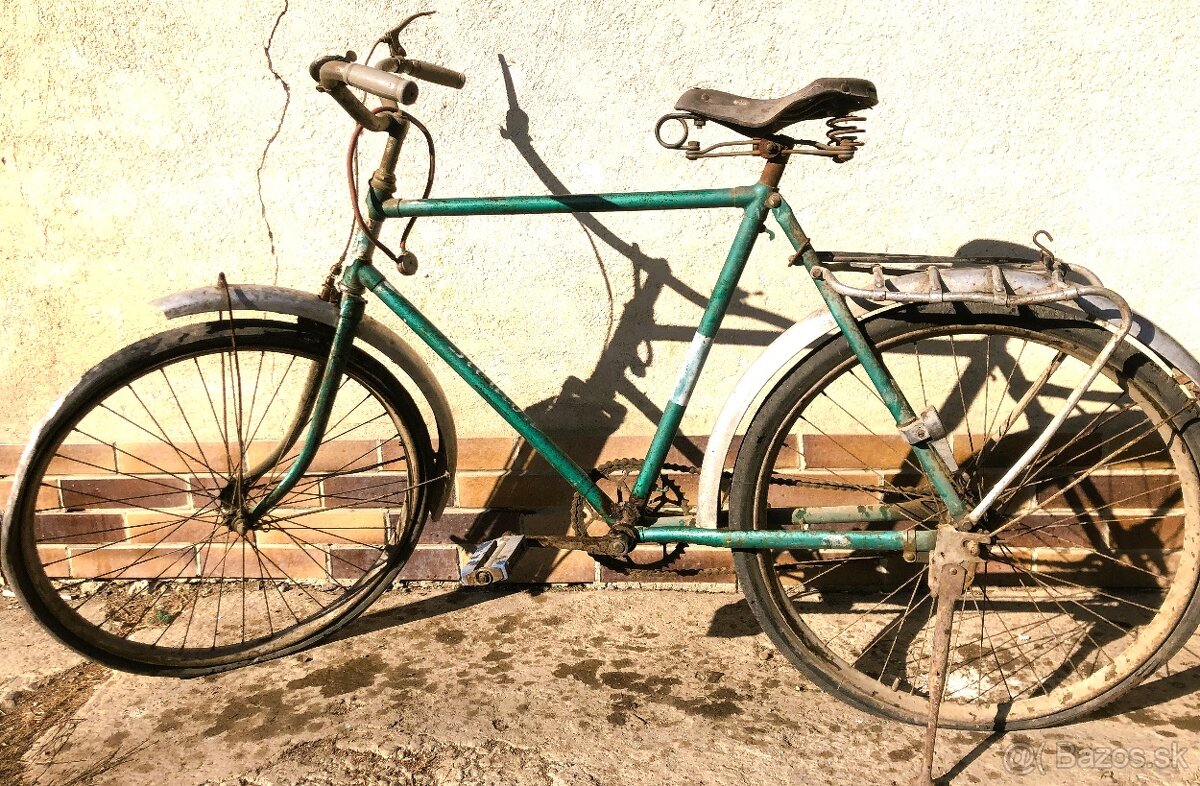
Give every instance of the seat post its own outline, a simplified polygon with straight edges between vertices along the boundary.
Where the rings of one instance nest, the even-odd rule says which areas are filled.
[[[759,183],[767,186],[772,189],[777,189],[781,180],[787,161],[787,156],[780,154],[767,159],[766,163],[760,177]]]

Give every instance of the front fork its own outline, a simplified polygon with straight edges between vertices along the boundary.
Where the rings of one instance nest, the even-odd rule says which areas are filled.
[[[299,454],[269,492],[247,515],[248,523],[253,526],[286,495],[290,492],[308,469],[323,439],[356,330],[364,310],[364,301],[361,296],[346,292],[342,296],[339,318],[330,350],[308,418],[308,431]],[[311,390],[306,389],[301,401],[312,401]],[[300,431],[293,427],[288,439],[295,440]],[[282,451],[276,450],[280,457],[290,446]],[[315,377],[309,376],[310,383]]]
[[[356,225],[352,246],[354,260],[342,277],[339,317],[329,355],[322,372],[320,364],[316,365],[305,382],[300,404],[284,437],[267,458],[246,474],[242,481],[243,486],[255,483],[300,440],[306,422],[308,428],[301,451],[285,473],[259,503],[245,515],[247,526],[256,526],[263,516],[292,490],[309,467],[323,439],[350,348],[364,311],[363,287],[358,275],[361,268],[371,264],[375,246],[372,238],[377,237],[383,222],[378,206],[395,194],[395,169],[409,126],[408,119],[393,116],[380,162],[371,179],[367,205],[366,227]]]

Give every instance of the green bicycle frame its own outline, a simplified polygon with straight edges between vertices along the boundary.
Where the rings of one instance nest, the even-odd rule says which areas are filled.
[[[773,187],[761,182],[747,187],[682,191],[409,200],[390,199],[373,188],[368,198],[368,231],[375,235],[384,219],[432,216],[524,215],[594,212],[741,208],[743,216],[659,423],[633,489],[633,498],[645,500],[658,476],[758,235],[771,212],[808,269],[818,262],[792,211]],[[564,453],[510,398],[371,264],[372,242],[360,228],[356,242],[357,257],[343,275],[345,295],[328,367],[322,380],[313,421],[299,458],[252,515],[256,515],[284,495],[306,470],[323,435],[317,427],[322,409],[329,411],[343,358],[362,313],[360,293],[370,289],[541,455],[604,519],[615,523],[615,506],[583,468]],[[664,521],[637,529],[641,542],[694,543],[753,549],[820,548],[850,548],[881,551],[928,550],[933,546],[930,536],[908,537],[897,531],[862,531],[774,530],[768,531],[704,530],[684,521]],[[915,418],[913,409],[862,332],[840,295],[815,282],[844,335],[898,424]],[[919,445],[913,448],[920,464],[954,517],[966,510],[951,481],[949,472],[935,450]],[[893,519],[882,505],[879,510],[863,507],[861,522]],[[813,510],[813,524],[821,521],[819,510]]]

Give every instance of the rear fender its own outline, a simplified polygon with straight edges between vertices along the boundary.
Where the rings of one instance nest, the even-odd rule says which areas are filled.
[[[837,328],[829,311],[822,309],[812,313],[788,329],[773,341],[744,373],[727,399],[710,435],[702,465],[697,498],[696,525],[706,528],[717,528],[721,511],[724,469],[736,455],[735,436],[744,432],[747,422],[777,381],[802,362],[815,349],[836,333]],[[1200,363],[1176,340],[1144,316],[1134,312],[1130,337],[1182,383],[1200,387]],[[1116,305],[1101,297],[1088,297],[1069,303],[1051,303],[1046,305],[1083,318],[1116,326],[1120,319]],[[990,268],[983,266],[965,266],[939,270],[941,281],[948,291],[974,290],[989,280]],[[1003,268],[1005,281],[1013,295],[1043,291],[1053,284],[1051,280],[1040,268]],[[849,301],[861,324],[908,304]],[[889,279],[889,284],[898,291],[928,292],[931,278],[923,271]],[[1075,268],[1083,277],[1093,279],[1094,275],[1084,269]]]

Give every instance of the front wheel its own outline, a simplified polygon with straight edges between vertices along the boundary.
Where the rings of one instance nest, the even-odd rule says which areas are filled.
[[[1196,593],[1200,560],[1200,483],[1196,401],[1162,368],[1125,341],[1052,439],[976,528],[992,535],[972,585],[956,604],[941,724],[958,729],[1032,728],[1067,722],[1119,696],[1165,662],[1195,629],[1200,613]],[[863,329],[917,412],[936,406],[959,464],[954,481],[969,507],[978,501],[1054,417],[1111,335],[1104,327],[1043,308],[1021,309],[943,304],[902,310],[867,322]],[[934,599],[927,586],[927,565],[896,553],[780,550],[738,552],[734,561],[750,606],[774,644],[813,681],[863,710],[911,723],[926,722]],[[789,527],[793,508],[902,503],[909,521],[812,527],[934,529],[945,511],[845,339],[836,335],[783,378],[753,418],[735,464],[729,526],[745,530]]]
[[[350,351],[325,434],[308,469],[285,499],[255,522],[247,515],[298,456],[310,411],[303,391],[324,366],[333,334],[326,327],[255,320],[226,320],[174,329],[126,347],[88,372],[41,424],[21,465],[3,529],[3,565],[12,587],[32,613],[59,640],[83,654],[120,670],[188,676],[228,669],[291,652],[318,640],[355,617],[386,588],[413,550],[424,519],[432,452],[425,424],[413,400],[382,365],[358,349]]]

